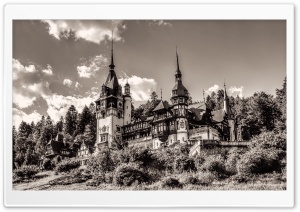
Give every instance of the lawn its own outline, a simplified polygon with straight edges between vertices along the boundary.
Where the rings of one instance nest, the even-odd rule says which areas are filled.
[[[19,182],[13,184],[13,190],[78,190],[162,190],[160,181],[149,184],[132,185],[127,187],[125,186],[118,186],[111,184],[103,183],[96,187],[92,186],[87,186],[86,182],[69,184],[70,185],[50,185],[49,181],[50,182],[56,180],[63,180],[71,177],[66,174],[61,174],[55,175],[54,171],[47,171],[37,174],[36,179],[26,182]],[[239,183],[230,179],[214,181],[211,185],[203,185],[183,184],[183,187],[179,190],[286,190],[286,184],[285,179],[281,179],[275,174],[269,174],[255,177],[246,183]]]

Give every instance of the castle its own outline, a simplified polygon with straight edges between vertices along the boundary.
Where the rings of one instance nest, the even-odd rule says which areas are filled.
[[[183,84],[182,75],[179,64],[179,58],[176,49],[176,54],[177,68],[175,72],[175,82],[171,96],[170,103],[161,99],[159,103],[153,110],[151,116],[141,116],[135,119],[132,118],[132,99],[128,82],[124,85],[124,93],[116,75],[114,62],[113,47],[111,53],[111,62],[109,66],[109,72],[106,81],[102,86],[99,98],[95,101],[96,105],[97,131],[96,152],[105,147],[111,147],[115,140],[118,143],[127,142],[129,146],[141,146],[156,149],[166,146],[170,146],[176,143],[189,143],[197,141],[241,141],[241,127],[237,122],[229,106],[225,83],[224,84],[224,106],[221,110],[211,111],[207,108],[205,103],[190,104],[189,99],[189,93],[187,89]]]

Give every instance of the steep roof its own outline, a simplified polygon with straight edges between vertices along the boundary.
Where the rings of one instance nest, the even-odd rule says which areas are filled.
[[[161,100],[158,105],[154,108],[153,112],[165,109],[167,110],[169,107],[169,105],[167,101],[165,101]]]
[[[118,79],[117,78],[116,74],[114,70],[110,70],[105,83],[105,86],[109,88],[114,90],[119,87]]]
[[[200,103],[196,103],[188,105],[188,108],[191,109],[193,108],[203,110],[201,111],[206,111],[206,104],[203,102],[198,102]]]
[[[183,85],[181,80],[177,80],[179,81],[176,81],[174,86],[172,90],[174,91],[175,89],[177,92],[177,96],[187,96],[188,94],[187,90],[184,85]]]
[[[203,111],[203,110],[196,108],[191,108],[190,110],[194,115],[196,117],[196,121],[201,121],[202,119],[201,111],[202,113]]]

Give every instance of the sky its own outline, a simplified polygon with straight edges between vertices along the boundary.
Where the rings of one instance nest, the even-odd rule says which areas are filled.
[[[183,83],[188,90],[194,101],[202,101],[204,89],[205,95],[222,88],[225,80],[229,95],[244,97],[250,96],[259,90],[274,95],[276,88],[281,88],[286,74],[286,22],[279,20],[147,20],[14,20],[13,25],[13,123],[17,128],[21,121],[36,122],[43,116],[50,115],[54,121],[58,121],[72,103],[80,113],[82,108],[97,99],[101,87],[107,76],[109,69],[112,35],[113,31],[115,71],[122,86],[128,81],[131,86],[131,92],[135,107],[148,100],[152,91],[156,91],[160,99],[162,89],[162,98],[168,101],[175,82],[176,58],[176,45],[178,51],[180,68],[183,76]]]

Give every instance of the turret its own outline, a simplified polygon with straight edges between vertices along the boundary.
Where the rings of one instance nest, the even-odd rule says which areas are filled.
[[[131,109],[132,102],[131,104],[132,100],[130,92],[130,86],[128,82],[128,79],[127,81],[124,88],[124,125],[126,125],[130,123],[131,121],[131,113],[132,107]]]

